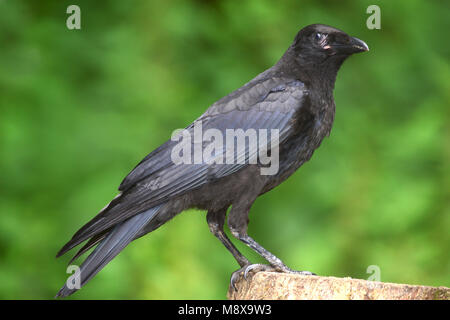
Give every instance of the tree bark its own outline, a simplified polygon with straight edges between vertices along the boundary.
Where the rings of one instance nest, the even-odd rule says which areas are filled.
[[[269,272],[258,272],[252,277],[246,280],[241,276],[236,285],[237,290],[230,286],[227,296],[232,300],[336,300],[440,300],[450,300],[450,288],[377,282],[358,279],[314,276],[307,276],[292,274]]]

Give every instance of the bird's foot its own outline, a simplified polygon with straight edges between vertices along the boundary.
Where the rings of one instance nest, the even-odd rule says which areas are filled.
[[[314,273],[309,271],[303,271],[293,270],[288,267],[284,265],[280,267],[275,267],[274,269],[278,272],[293,274],[304,275],[309,275],[307,276],[314,275],[318,275]]]
[[[242,275],[246,281],[247,280],[249,275],[249,273],[255,273],[263,271],[271,271],[276,273],[277,269],[269,265],[263,264],[248,264],[246,265],[232,273],[230,283],[233,288],[237,291],[236,285],[235,285],[240,278]]]
[[[291,270],[291,269],[288,271],[281,271],[285,273],[286,273],[302,275],[309,276],[315,276],[318,275],[312,272],[304,270],[306,271]]]
[[[248,264],[239,269],[232,273],[230,282],[232,287],[237,291],[236,284],[242,275],[246,281],[248,280],[250,272],[254,274],[261,271],[276,272],[293,274],[306,275],[308,276],[313,275],[317,275],[309,271],[299,271],[291,269],[285,265],[279,265],[275,266],[263,264]]]

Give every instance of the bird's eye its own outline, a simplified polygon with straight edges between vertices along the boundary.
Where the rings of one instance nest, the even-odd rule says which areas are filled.
[[[316,41],[320,41],[323,37],[323,34],[321,33],[315,33],[315,37],[314,35]]]

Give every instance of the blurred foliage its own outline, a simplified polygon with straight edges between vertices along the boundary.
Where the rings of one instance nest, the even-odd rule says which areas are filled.
[[[4,0],[0,2],[0,299],[51,299],[65,281],[68,256],[55,260],[57,250],[113,197],[122,178],[149,152],[168,139],[174,129],[184,127],[197,117],[212,103],[235,89],[275,63],[289,45],[299,29],[311,23],[325,23],[339,28],[366,41],[372,51],[349,58],[339,73],[335,90],[337,113],[332,134],[315,153],[313,159],[283,184],[257,201],[251,211],[249,234],[295,269],[310,270],[322,275],[368,278],[366,269],[370,264],[381,267],[381,281],[440,286],[450,286],[450,109],[450,46],[445,35],[449,29],[449,3],[444,1],[275,1],[263,0],[236,1],[30,1]],[[176,299],[224,299],[230,276],[238,266],[223,246],[209,233],[204,213],[192,210],[182,214],[153,233],[131,244],[85,287],[71,298]],[[71,3],[81,6],[82,30],[68,30],[66,9]],[[371,3],[381,6],[381,30],[368,30],[366,9]],[[238,247],[254,262],[263,262],[255,253],[236,241]]]

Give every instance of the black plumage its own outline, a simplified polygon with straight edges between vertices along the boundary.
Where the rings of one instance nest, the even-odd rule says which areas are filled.
[[[223,231],[227,210],[231,206],[228,216],[228,225],[233,235],[253,249],[267,260],[272,268],[278,271],[293,272],[276,257],[247,235],[248,213],[257,197],[277,186],[299,168],[304,162],[308,161],[325,136],[329,135],[335,114],[335,106],[332,94],[337,73],[344,60],[351,54],[369,50],[364,42],[332,27],[317,24],[304,27],[297,35],[293,43],[277,63],[240,88],[216,102],[192,124],[185,129],[192,134],[196,123],[201,122],[203,130],[216,129],[225,136],[227,129],[279,129],[279,150],[272,150],[268,139],[265,145],[250,145],[242,152],[236,151],[235,158],[245,159],[244,163],[215,163],[175,164],[170,155],[177,142],[169,140],[147,156],[128,174],[119,187],[120,194],[94,218],[81,228],[58,253],[57,257],[87,240],[74,259],[96,245],[95,249],[81,265],[81,285],[85,284],[130,242],[154,230],[184,210],[194,208],[207,209],[207,221],[211,231],[233,255],[241,267],[240,272],[266,268],[260,265],[252,265],[234,246]],[[259,162],[253,164],[248,160],[263,147],[270,152],[278,152],[278,169],[275,174],[263,175],[260,169],[265,166]],[[69,289],[66,284],[56,295],[62,297],[72,294],[76,289]],[[191,147],[204,149],[206,144],[194,140]],[[225,155],[226,149],[217,151],[214,156]]]

